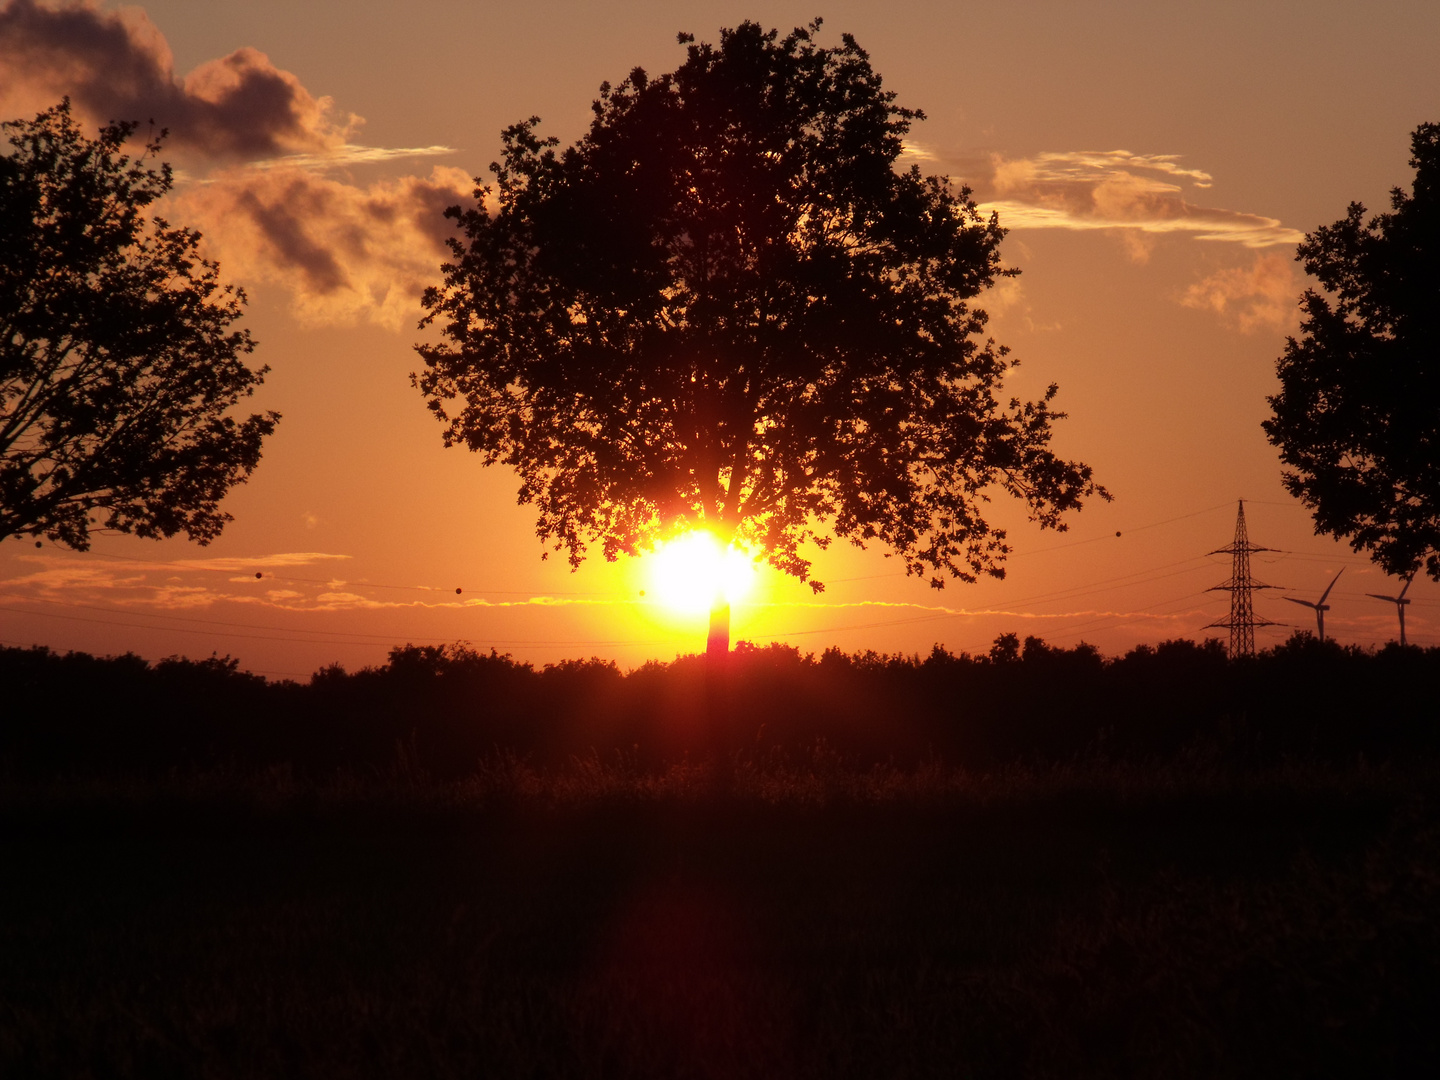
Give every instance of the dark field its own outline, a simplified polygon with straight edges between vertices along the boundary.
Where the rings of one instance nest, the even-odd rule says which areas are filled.
[[[1290,766],[1242,776],[1196,760],[1146,768],[1081,766],[976,777],[945,769],[849,771],[823,753],[797,768],[741,769],[721,793],[693,769],[650,775],[590,760],[545,776],[501,759],[462,784],[411,783],[401,777],[298,786],[282,776],[8,788],[0,812],[5,881],[0,907],[0,1076],[1413,1076],[1436,1064],[1440,978],[1440,832],[1433,772]]]
[[[264,683],[225,660],[160,662],[0,649],[0,1077],[1167,1077],[1428,1076],[1440,1060],[1440,709],[1440,650],[1344,650],[1301,637],[1250,662],[1231,662],[1215,647],[1179,641],[1114,659],[1002,637],[988,656],[891,657],[741,648],[718,683],[692,658],[624,673],[595,660],[540,670],[466,649],[396,649],[385,668],[320,672],[309,685]]]

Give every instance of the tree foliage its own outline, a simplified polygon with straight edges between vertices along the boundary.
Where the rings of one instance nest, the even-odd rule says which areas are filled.
[[[1426,123],[1412,133],[1413,193],[1393,189],[1390,210],[1365,222],[1366,207],[1352,202],[1345,217],[1306,236],[1297,256],[1326,292],[1307,289],[1302,298],[1302,337],[1289,339],[1277,366],[1282,391],[1269,399],[1274,415],[1263,425],[1271,442],[1280,448],[1286,487],[1313,512],[1317,531],[1348,538],[1355,551],[1366,550],[1388,573],[1407,576],[1423,564],[1432,578],[1440,579],[1440,303],[1440,124]]]
[[[242,291],[219,284],[217,265],[198,256],[199,234],[143,212],[173,185],[170,167],[150,165],[161,144],[153,139],[137,160],[122,151],[137,125],[114,122],[88,140],[72,119],[68,100],[31,120],[6,123],[10,151],[0,158],[0,539],[17,534],[43,535],[83,551],[98,511],[105,527],[155,538],[183,532],[203,544],[217,535],[230,518],[217,507],[226,490],[249,475],[279,417],[274,412],[237,421],[226,413],[261,382],[266,369],[251,371],[241,359],[254,348],[247,331],[231,329],[245,300]]]
[[[774,566],[806,580],[810,566],[800,550],[822,522],[857,545],[879,540],[916,573],[943,571],[965,580],[1002,573],[1006,535],[981,514],[988,490],[1009,491],[1046,527],[1096,492],[1089,467],[1059,459],[1049,448],[1055,386],[1036,403],[1001,399],[1008,350],[981,338],[987,316],[971,302],[1006,271],[997,252],[1004,230],[947,180],[896,167],[917,111],[899,107],[851,36],[829,49],[816,44],[817,23],[783,37],[749,22],[722,32],[718,48],[681,34],[687,58],[674,72],[654,79],[637,67],[619,86],[602,85],[588,134],[564,150],[531,119],[507,128],[493,187],[477,187],[475,207],[447,211],[462,227],[441,286],[426,291],[424,322],[440,327],[441,343],[416,346],[426,365],[414,380],[445,427],[445,438],[518,470],[521,501],[537,505],[537,533],[577,565],[592,542],[609,558],[643,549],[669,530],[699,527],[757,546]]]

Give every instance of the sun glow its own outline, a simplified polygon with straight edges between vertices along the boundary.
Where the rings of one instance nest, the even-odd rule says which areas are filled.
[[[752,588],[756,572],[752,558],[735,547],[724,548],[710,532],[695,530],[658,545],[650,561],[650,581],[656,600],[678,613],[708,613],[718,589],[732,605]]]

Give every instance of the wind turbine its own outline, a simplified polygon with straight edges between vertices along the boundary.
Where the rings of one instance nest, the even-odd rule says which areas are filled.
[[[1317,602],[1312,602],[1288,596],[1282,598],[1313,609],[1316,613],[1319,639],[1322,643],[1325,639],[1324,620],[1324,613],[1331,608],[1325,601],[1343,571],[1343,566],[1324,591]]]
[[[1365,594],[1371,597],[1387,601],[1396,604],[1399,619],[1400,637],[1400,643],[1402,647],[1406,645],[1405,622],[1405,606],[1412,602],[1404,597],[1414,578],[1414,572],[1410,576],[1404,579],[1405,584],[1398,596],[1393,597],[1376,594]]]

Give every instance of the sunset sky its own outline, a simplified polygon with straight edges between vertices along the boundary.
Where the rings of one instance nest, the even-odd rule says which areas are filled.
[[[1365,596],[1401,588],[1345,545],[1314,535],[1309,514],[1281,488],[1279,459],[1259,428],[1305,280],[1294,243],[1356,202],[1383,211],[1391,187],[1410,184],[1409,132],[1440,117],[1440,4],[1408,3],[736,3],[179,0],[133,5],[0,0],[0,116],[27,118],[68,93],[87,127],[115,117],[169,128],[167,156],[181,175],[166,215],[202,230],[226,277],[245,286],[256,361],[272,368],[254,406],[284,414],[256,473],[224,505],[235,519],[209,547],[100,534],[87,554],[15,537],[0,544],[0,643],[148,656],[229,654],[268,676],[304,678],[324,663],[379,664],[393,644],[465,641],[537,663],[597,654],[627,667],[704,648],[705,619],[660,605],[647,561],[542,562],[531,509],[515,504],[515,476],[441,444],[440,429],[411,385],[421,287],[438,279],[445,206],[463,201],[500,149],[500,129],[533,114],[566,145],[583,133],[598,86],[639,66],[660,74],[683,61],[677,30],[708,40],[747,17],[784,31],[823,15],[822,45],[853,33],[902,105],[924,109],[907,158],[968,185],[1011,231],[1001,251],[1023,274],[982,298],[994,332],[1024,363],[1007,385],[1026,398],[1060,383],[1058,451],[1089,463],[1116,498],[1071,516],[1069,533],[1042,532],[998,496],[992,510],[1016,549],[1005,580],[933,590],[874,551],[835,545],[814,559],[823,594],[766,569],[733,617],[734,639],[788,642],[804,650],[984,651],[1002,631],[1119,652],[1139,643],[1226,633],[1202,628],[1227,614],[1229,558],[1206,553],[1229,544],[1243,496],[1252,542],[1280,550],[1255,557],[1261,615],[1290,625],[1257,633],[1266,646],[1315,621],[1284,595],[1314,600],[1340,569],[1325,629],[1340,641],[1377,645],[1396,635],[1395,607]],[[1406,625],[1412,642],[1440,645],[1440,587],[1417,579]]]

